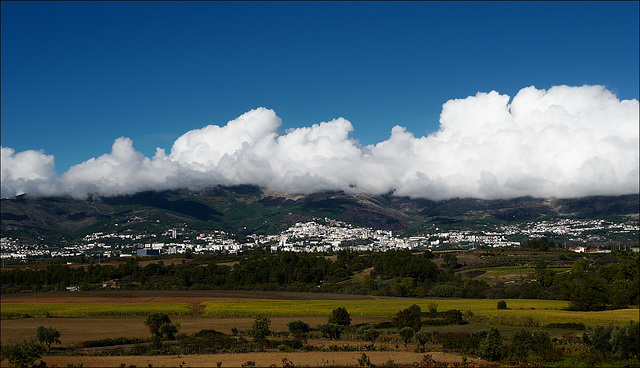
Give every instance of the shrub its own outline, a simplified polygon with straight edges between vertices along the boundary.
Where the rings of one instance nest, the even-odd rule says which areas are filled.
[[[425,345],[430,341],[432,337],[432,333],[428,331],[420,331],[415,334],[415,337],[420,345],[424,346]]]
[[[507,305],[505,301],[503,300],[501,300],[497,302],[497,308],[498,310],[502,310],[507,309]]]
[[[487,334],[480,344],[479,348],[481,357],[490,360],[495,361],[499,360],[502,356],[502,350],[503,344],[502,337],[497,329],[492,327]]]
[[[414,336],[414,332],[413,328],[407,326],[407,327],[400,328],[398,332],[400,336],[406,345],[408,343],[410,339]]]
[[[346,309],[346,308],[342,307],[338,307],[338,308],[332,310],[332,313],[329,319],[329,323],[334,323],[343,326],[349,326],[351,323],[351,319],[350,315]]]
[[[446,324],[449,324],[460,325],[465,323],[463,319],[463,315],[461,311],[453,309],[454,310],[449,310],[444,313],[444,319]]]
[[[319,331],[320,331],[322,335],[333,340],[333,339],[337,340],[339,339],[343,329],[343,326],[339,325],[335,323],[328,323],[324,324],[319,324],[317,327]]]
[[[441,344],[446,351],[451,350],[463,353],[476,354],[478,348],[487,335],[487,331],[479,331],[481,332],[470,333],[458,333],[448,332],[433,334],[432,338],[437,344]]]
[[[531,348],[531,341],[532,337],[530,332],[523,329],[514,333],[512,340],[510,351],[512,356],[517,359],[521,359],[527,356],[528,352]]]
[[[165,336],[170,340],[174,340],[177,333],[179,329],[180,325],[179,323],[163,323],[160,327],[158,331],[158,333],[160,337]]]
[[[256,317],[249,333],[249,335],[252,336],[254,341],[258,342],[264,341],[269,334],[271,334],[270,327],[271,319],[264,317]]]
[[[288,323],[287,324],[289,331],[296,339],[300,340],[304,340],[307,336],[311,329],[308,323],[300,320],[296,320]]]
[[[363,325],[357,329],[357,333],[359,337],[366,341],[370,341],[374,346],[376,344],[375,343],[380,334],[379,330],[378,330],[372,325]]]
[[[172,323],[168,315],[163,313],[152,313],[147,316],[144,323],[149,329],[151,334],[161,337],[162,336],[159,331],[161,326],[166,323]]]
[[[435,317],[437,315],[438,309],[438,304],[435,302],[429,302],[428,306],[429,312],[430,315]]]
[[[391,322],[387,321],[383,321],[375,324],[376,328],[383,329],[387,329],[395,327],[393,326],[395,325]]]
[[[396,318],[394,320],[395,324],[400,328],[407,327],[411,327],[414,331],[418,331],[421,327],[421,307],[415,304],[408,308],[400,311],[396,314]]]
[[[373,366],[369,358],[364,352],[361,357],[357,359],[357,362],[356,367],[371,367]]]
[[[120,345],[140,343],[146,341],[145,339],[135,338],[117,337],[119,338],[107,338],[96,340],[89,340],[80,342],[78,345],[83,348],[94,347],[100,347]]]

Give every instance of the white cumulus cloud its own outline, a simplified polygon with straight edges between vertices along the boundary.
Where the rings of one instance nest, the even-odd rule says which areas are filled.
[[[53,195],[60,191],[56,187],[56,175],[53,169],[54,165],[54,157],[51,155],[47,155],[40,151],[29,150],[17,153],[13,149],[5,147],[1,147],[0,177],[2,198],[27,193],[33,193],[43,195]]]
[[[274,190],[293,193],[307,193],[324,190],[341,190],[376,194],[392,192],[398,195],[435,199],[466,197],[489,199],[525,196],[546,197],[576,197],[588,195],[613,195],[639,193],[639,105],[637,100],[620,100],[603,86],[556,86],[546,90],[533,87],[523,88],[513,99],[494,91],[447,102],[443,105],[438,132],[420,138],[400,126],[392,127],[390,138],[374,145],[362,146],[350,137],[354,126],[343,118],[285,131],[280,130],[281,121],[273,110],[258,107],[221,126],[211,125],[187,132],[175,141],[168,155],[160,148],[151,159],[135,150],[130,139],[122,137],[115,140],[111,152],[78,164],[59,177],[53,173],[53,157],[36,151],[15,152],[10,148],[2,147],[2,196],[7,197],[26,192],[35,195],[68,194],[80,197],[93,193],[109,196],[147,190],[182,188],[199,188],[212,185],[253,184]]]

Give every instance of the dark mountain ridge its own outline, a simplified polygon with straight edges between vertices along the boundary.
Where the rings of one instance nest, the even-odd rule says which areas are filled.
[[[593,218],[611,216],[637,216],[640,211],[639,194],[616,196],[597,196],[567,199],[544,199],[528,197],[492,200],[461,198],[439,201],[384,195],[350,194],[338,191],[317,193],[306,195],[295,195],[265,191],[255,186],[244,185],[232,187],[215,187],[197,191],[177,190],[158,192],[143,192],[130,195],[79,200],[68,197],[32,197],[25,195],[1,200],[2,236],[14,235],[37,237],[43,234],[55,234],[66,237],[74,237],[116,224],[129,223],[134,217],[168,227],[187,222],[194,226],[252,233],[275,233],[298,221],[305,221],[314,217],[326,217],[372,228],[408,232],[429,223],[442,225],[483,221],[506,223],[528,221],[545,218]]]

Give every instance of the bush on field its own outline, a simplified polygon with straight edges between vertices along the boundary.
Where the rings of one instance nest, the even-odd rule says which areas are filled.
[[[487,331],[478,331],[480,332],[468,333],[456,333],[450,332],[438,333],[434,333],[431,338],[437,344],[442,344],[444,351],[452,351],[471,354],[478,354],[478,348],[480,344],[487,336]]]
[[[161,337],[160,328],[163,324],[167,324],[172,323],[168,315],[163,313],[153,313],[148,315],[144,322],[144,324],[148,327],[151,334]]]
[[[271,334],[270,326],[271,322],[270,318],[262,317],[255,317],[252,327],[248,332],[251,337],[252,335],[254,342],[264,342],[267,336]]]
[[[329,338],[333,340],[339,340],[342,332],[343,330],[343,326],[333,323],[328,323],[324,324],[320,324],[316,327],[321,333],[323,336]]]
[[[404,327],[411,327],[414,331],[418,331],[420,328],[422,323],[421,320],[421,307],[415,304],[407,308],[398,312],[395,317],[394,322],[400,329]]]
[[[503,339],[500,333],[497,329],[492,327],[487,333],[485,337],[481,342],[479,348],[480,356],[484,358],[489,360],[496,361],[500,359],[503,355]]]
[[[346,308],[342,307],[338,307],[338,308],[332,310],[332,314],[329,318],[329,323],[335,323],[339,325],[345,326],[349,326],[351,323],[351,318]]]
[[[117,338],[107,338],[95,340],[88,340],[80,342],[78,346],[82,348],[97,347],[115,346],[119,345],[134,344],[146,342],[148,341],[148,339],[134,338],[119,337]]]
[[[399,329],[398,333],[402,339],[405,344],[407,344],[414,335],[414,329],[408,326],[400,329]]]
[[[218,350],[231,349],[236,345],[236,340],[233,338],[221,332],[219,332],[213,329],[205,329],[193,334],[194,335],[180,339],[179,344],[182,347],[190,346],[201,351],[217,352]]]
[[[380,332],[372,325],[363,325],[358,328],[356,332],[359,337],[366,341],[370,341],[372,344],[372,346],[375,346],[375,343],[379,336],[380,336]]]
[[[392,322],[388,321],[385,321],[381,322],[374,324],[375,327],[379,329],[389,329],[394,327],[394,325]]]
[[[306,340],[307,336],[311,329],[309,324],[303,321],[299,320],[295,320],[287,323],[289,331],[296,339],[301,340]]]
[[[514,358],[518,359],[522,359],[528,355],[531,352],[539,354],[545,350],[548,350],[552,348],[551,340],[548,331],[535,331],[531,332],[524,330],[517,331],[513,336],[511,340],[511,345],[509,351]]]
[[[430,331],[420,331],[415,334],[415,337],[419,344],[423,346],[427,344],[431,339],[433,335]]]

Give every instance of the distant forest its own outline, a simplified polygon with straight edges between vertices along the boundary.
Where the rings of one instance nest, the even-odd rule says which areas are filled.
[[[521,251],[519,257],[508,256],[498,251],[486,251],[491,267],[522,265],[525,261],[536,269],[534,278],[512,283],[492,283],[476,278],[484,271],[459,263],[455,253],[434,254],[430,252],[412,253],[408,251],[368,252],[361,253],[341,251],[332,257],[315,254],[282,252],[273,254],[266,250],[254,250],[237,256],[221,255],[187,255],[182,264],[164,264],[162,260],[141,266],[138,258],[131,258],[119,265],[90,264],[85,267],[70,267],[66,265],[49,265],[40,269],[15,269],[1,273],[2,294],[26,292],[64,290],[68,286],[76,285],[82,290],[103,289],[102,282],[113,281],[120,289],[166,290],[213,290],[218,289],[323,292],[409,297],[511,298],[568,300],[573,310],[593,310],[616,309],[640,304],[640,263],[638,254],[624,251],[607,254],[581,255],[566,253]],[[556,271],[549,266],[564,266],[568,271]],[[438,266],[433,257],[439,257]],[[539,244],[528,244],[535,248]]]

